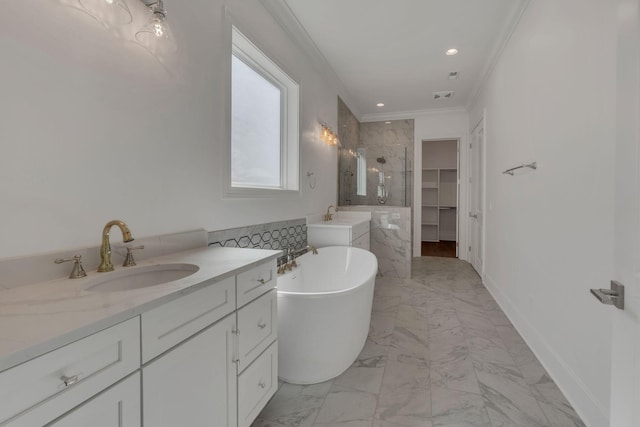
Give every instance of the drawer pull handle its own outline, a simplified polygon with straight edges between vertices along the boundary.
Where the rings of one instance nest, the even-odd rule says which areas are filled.
[[[261,285],[264,285],[266,282],[264,278],[261,278],[257,280]]]
[[[265,323],[258,323],[258,327],[261,329],[263,329],[268,325]]]
[[[63,376],[60,378],[63,383],[64,387],[68,387],[74,384],[79,381],[79,375],[75,375],[70,377],[66,376]]]
[[[263,389],[267,386],[266,385],[263,381],[260,381],[258,384],[259,387]]]

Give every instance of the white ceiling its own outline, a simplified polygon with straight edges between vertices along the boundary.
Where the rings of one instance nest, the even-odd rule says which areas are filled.
[[[508,36],[527,0],[283,0],[347,89],[353,107],[363,119],[390,116],[396,113],[467,106],[496,54]],[[433,92],[455,90],[453,99],[437,101],[433,100]],[[453,46],[461,52],[455,56],[447,56],[443,53]],[[458,80],[448,80],[448,74],[453,71],[460,73]],[[385,104],[383,108],[376,107],[378,101]]]

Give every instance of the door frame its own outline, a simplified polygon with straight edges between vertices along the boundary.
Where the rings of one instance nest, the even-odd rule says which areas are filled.
[[[462,231],[468,228],[468,218],[460,213],[468,211],[467,200],[467,165],[465,161],[468,157],[468,134],[463,136],[453,136],[431,137],[416,140],[414,147],[414,164],[413,183],[414,193],[412,210],[413,214],[413,257],[421,257],[422,201],[422,150],[424,142],[434,141],[453,140],[457,141],[457,177],[458,181],[457,190],[457,202],[456,241],[457,242],[456,253],[457,258],[463,260],[467,260],[468,251],[459,250],[467,245],[467,233]]]
[[[481,169],[480,176],[480,184],[481,194],[480,203],[482,215],[480,220],[481,228],[481,246],[480,250],[482,262],[482,266],[481,271],[477,273],[483,278],[486,262],[485,254],[486,242],[486,219],[487,215],[486,196],[486,154],[487,136],[486,121],[487,111],[484,107],[481,118],[478,121],[471,129],[469,135],[469,145],[466,147],[468,160],[467,165],[467,177],[466,184],[468,185],[467,196],[467,209],[464,215],[466,219],[466,226],[467,241],[470,246],[473,232],[471,221],[469,221],[469,216],[471,209],[471,200],[473,187],[469,181],[471,175],[471,171],[473,160],[471,157],[471,145],[473,142],[473,134],[478,127],[482,126],[482,143],[480,153],[480,165]],[[467,247],[464,248],[467,254],[467,258],[471,263],[471,255]]]
[[[611,351],[611,382],[609,420],[611,427],[630,427],[640,425],[640,408],[637,403],[640,398],[640,277],[640,264],[638,260],[640,255],[640,196],[637,191],[640,181],[640,60],[640,0],[618,0],[617,29],[616,136],[615,146],[614,217],[613,279],[620,281],[625,287],[624,311],[611,307],[597,307],[602,310],[612,310]]]

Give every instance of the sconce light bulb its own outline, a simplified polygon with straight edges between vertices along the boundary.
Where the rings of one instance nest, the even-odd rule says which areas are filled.
[[[114,2],[114,0],[104,0],[109,4],[113,4]]]
[[[154,24],[153,29],[154,27],[154,32],[155,36],[159,38],[164,36],[164,28],[163,23],[159,20],[157,20]]]

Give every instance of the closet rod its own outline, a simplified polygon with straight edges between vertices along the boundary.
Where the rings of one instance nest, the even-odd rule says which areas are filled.
[[[513,176],[515,171],[524,168],[529,168],[535,170],[537,169],[537,162],[533,162],[528,164],[523,164],[506,170],[501,173],[506,174],[508,174],[512,176]]]

